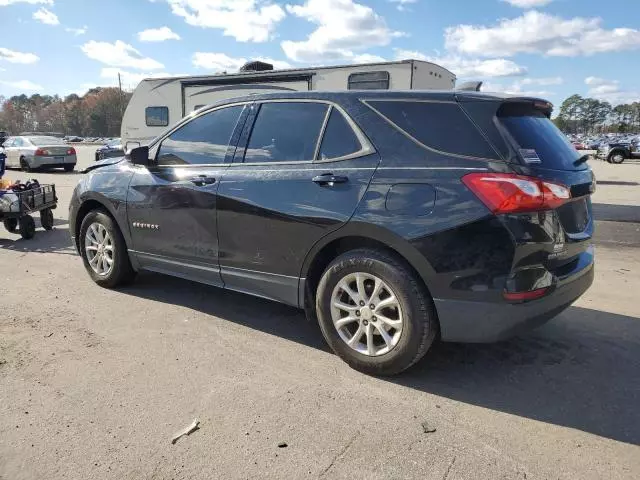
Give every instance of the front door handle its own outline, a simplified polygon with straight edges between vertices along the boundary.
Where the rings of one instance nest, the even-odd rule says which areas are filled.
[[[326,173],[312,178],[312,181],[320,185],[327,185],[332,186],[337,183],[344,183],[348,182],[348,177],[344,176],[334,175],[331,173]]]
[[[205,175],[199,175],[194,177],[190,178],[190,182],[191,182],[197,186],[204,186],[214,184],[217,180],[213,177],[212,177]]]

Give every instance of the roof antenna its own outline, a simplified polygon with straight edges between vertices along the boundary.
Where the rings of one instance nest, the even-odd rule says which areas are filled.
[[[483,84],[483,82],[481,81],[469,81],[471,82],[466,82],[462,84],[458,87],[456,87],[456,90],[461,91],[474,91],[478,92],[480,91]]]

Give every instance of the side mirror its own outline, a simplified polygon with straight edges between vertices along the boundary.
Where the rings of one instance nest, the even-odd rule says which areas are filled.
[[[148,166],[150,163],[149,154],[149,150],[148,146],[140,146],[132,149],[127,152],[126,157],[130,159],[133,164],[138,165]]]

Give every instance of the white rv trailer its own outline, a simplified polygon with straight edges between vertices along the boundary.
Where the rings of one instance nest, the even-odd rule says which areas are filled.
[[[297,91],[318,90],[331,91],[369,89],[398,90],[425,89],[449,90],[455,88],[456,77],[453,73],[438,65],[426,61],[405,60],[393,62],[282,70],[273,70],[271,65],[260,62],[249,62],[239,73],[199,76],[145,79],[136,88],[124,114],[121,133],[123,145],[130,142],[148,143],[166,128],[194,110],[221,100],[245,95],[284,91]]]

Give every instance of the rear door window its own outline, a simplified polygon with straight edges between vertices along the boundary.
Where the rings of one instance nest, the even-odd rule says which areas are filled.
[[[318,140],[329,108],[327,104],[312,102],[274,102],[262,104],[254,124],[244,158],[244,163],[288,162],[314,161]]]
[[[493,159],[499,159],[498,155],[488,142],[462,110],[456,102],[438,102],[402,100],[382,101],[373,100],[366,103],[412,139],[424,147],[445,153],[470,157]]]
[[[320,148],[318,158],[320,160],[325,160],[334,159],[351,155],[360,151],[362,146],[351,126],[339,110],[335,108],[332,108]]]
[[[589,166],[584,162],[577,167],[573,163],[582,156],[573,146],[565,136],[544,113],[527,104],[505,104],[498,110],[498,118],[515,143],[525,164],[559,170],[567,170],[585,169]]]

